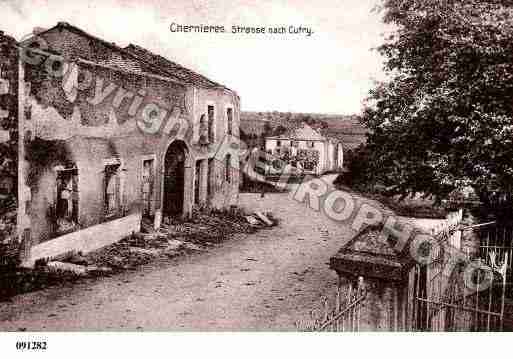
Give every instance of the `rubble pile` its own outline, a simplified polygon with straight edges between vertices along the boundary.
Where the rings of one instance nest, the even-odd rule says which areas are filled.
[[[238,233],[253,233],[260,228],[275,225],[279,222],[270,213],[262,214],[266,219],[265,223],[255,214],[255,220],[253,224],[248,222],[247,215],[238,209],[233,208],[228,211],[202,210],[195,210],[191,218],[187,220],[166,218],[158,230],[154,230],[151,222],[143,222],[141,233],[135,233],[119,242],[87,255],[87,265],[95,269],[94,273],[88,270],[88,273],[102,275],[125,270],[132,269],[158,259],[174,258],[184,253],[206,251],[210,247],[220,243]],[[81,264],[74,261],[73,264]]]
[[[51,260],[41,260],[36,263],[36,268],[15,270],[9,272],[9,277],[3,276],[3,286],[0,285],[0,299],[21,293],[46,287],[52,285],[76,280],[77,278],[106,276],[127,270],[132,270],[142,265],[159,260],[164,260],[188,253],[207,251],[211,247],[228,239],[234,234],[247,233],[253,233],[260,229],[277,225],[278,221],[272,214],[259,212],[249,215],[237,209],[232,209],[228,211],[216,211],[210,210],[196,211],[191,219],[185,220],[174,219],[166,221],[158,230],[154,230],[151,223],[142,223],[142,232],[133,234],[116,243],[96,251],[85,254],[79,253],[70,253]]]
[[[9,210],[0,214],[0,245],[7,244],[11,242],[15,239],[16,235],[16,228],[17,214],[16,209],[12,209],[14,210]]]
[[[44,266],[39,266],[33,269],[16,267],[18,268],[3,272],[0,275],[0,302],[8,300],[13,296],[24,293],[42,289],[55,285],[62,285],[76,281],[81,275],[78,274],[65,268],[59,268],[55,265],[51,265],[50,267]]]
[[[17,215],[16,210],[8,210],[0,213],[0,276],[7,272],[15,270],[19,263],[20,244],[18,242],[16,234],[16,219]]]

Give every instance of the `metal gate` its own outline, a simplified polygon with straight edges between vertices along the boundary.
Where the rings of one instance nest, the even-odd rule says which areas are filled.
[[[506,284],[505,263],[499,269],[495,262],[493,266],[483,265],[476,268],[470,277],[466,273],[463,265],[458,265],[448,278],[442,271],[433,272],[433,268],[418,265],[415,270],[412,330],[420,331],[504,331],[504,325]],[[471,280],[476,284],[469,287],[467,280]]]
[[[478,235],[480,239],[480,257],[490,266],[494,264],[493,262],[504,262],[506,257],[508,258],[506,261],[507,265],[506,272],[506,298],[513,299],[513,272],[512,268],[513,262],[513,227],[493,224],[485,227],[480,227],[478,231]]]
[[[296,329],[300,331],[333,332],[356,332],[360,330],[361,316],[361,310],[365,302],[366,294],[363,278],[360,277],[356,285],[350,284],[347,288],[346,294],[339,286],[332,304],[327,296],[322,297],[319,307],[312,310],[307,318],[296,321]]]

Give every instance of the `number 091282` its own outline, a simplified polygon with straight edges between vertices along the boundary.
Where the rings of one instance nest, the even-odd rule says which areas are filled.
[[[47,342],[45,341],[19,341],[17,342],[16,343],[16,349],[19,350],[36,350],[34,351],[41,350],[46,350],[47,348]]]

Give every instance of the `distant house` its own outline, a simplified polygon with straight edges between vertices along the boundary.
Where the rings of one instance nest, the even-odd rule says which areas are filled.
[[[321,174],[330,171],[334,171],[341,170],[343,166],[343,149],[342,142],[336,139],[324,136],[304,122],[297,128],[288,130],[281,135],[265,137],[265,149],[267,153],[288,163],[294,168],[305,174]],[[270,166],[268,171],[271,175],[277,166]]]

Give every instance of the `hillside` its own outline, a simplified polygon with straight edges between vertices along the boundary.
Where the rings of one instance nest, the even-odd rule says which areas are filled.
[[[279,112],[274,111],[272,112],[241,112],[241,130],[245,136],[253,136],[262,137],[267,122],[273,130],[279,127],[289,129],[299,126],[301,122],[305,122],[326,136],[336,138],[342,141],[345,149],[352,149],[365,142],[367,130],[359,121],[358,116],[318,114],[308,113],[301,113]]]

